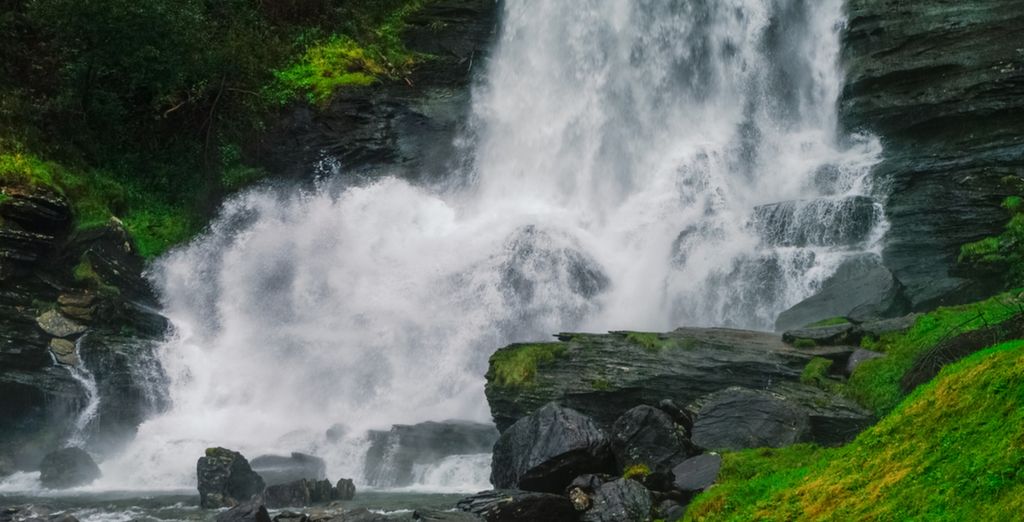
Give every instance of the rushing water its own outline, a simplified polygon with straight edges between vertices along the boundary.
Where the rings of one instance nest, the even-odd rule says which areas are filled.
[[[153,274],[177,333],[160,351],[170,381],[171,409],[143,424],[134,443],[119,457],[103,463],[104,478],[93,489],[173,489],[194,487],[195,460],[208,445],[232,447],[250,456],[265,452],[308,451],[328,458],[328,475],[362,477],[363,430],[435,419],[490,420],[482,389],[488,355],[507,342],[542,339],[564,330],[669,329],[681,325],[725,325],[770,329],[777,314],[810,294],[848,255],[876,248],[884,220],[868,236],[842,245],[816,239],[829,234],[800,232],[804,224],[842,228],[840,209],[852,196],[871,192],[864,180],[879,151],[875,140],[837,134],[836,103],[842,84],[839,53],[843,0],[510,0],[504,3],[500,36],[484,82],[475,88],[469,142],[473,165],[437,186],[416,185],[385,175],[362,181],[343,175],[323,178],[315,189],[258,188],[230,200],[207,234],[159,261]],[[416,472],[422,489],[474,490],[486,487],[486,458],[452,457]],[[790,201],[783,233],[801,241],[766,237],[755,207]],[[338,422],[351,434],[341,442],[328,442],[324,430]]]

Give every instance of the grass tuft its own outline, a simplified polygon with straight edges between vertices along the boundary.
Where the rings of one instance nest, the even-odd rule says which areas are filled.
[[[538,367],[553,361],[564,354],[566,349],[562,343],[538,343],[534,344],[515,344],[495,352],[490,359],[490,371],[494,373],[488,376],[488,380],[498,386],[507,387],[515,387],[528,386],[534,382]]]

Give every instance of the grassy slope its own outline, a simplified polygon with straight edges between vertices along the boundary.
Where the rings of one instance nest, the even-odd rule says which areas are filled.
[[[1016,520],[1024,510],[1024,341],[1013,341],[981,352],[945,369],[938,378],[917,390],[879,423],[842,448],[828,449],[800,446],[779,450],[753,450],[726,455],[720,484],[698,498],[689,509],[685,520],[767,521],[796,520]]]

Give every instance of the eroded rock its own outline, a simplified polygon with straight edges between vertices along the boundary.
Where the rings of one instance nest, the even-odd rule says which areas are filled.
[[[205,456],[198,459],[197,466],[198,489],[200,496],[200,507],[207,508],[234,507],[263,492],[265,485],[262,478],[252,470],[247,460],[239,453],[220,447],[207,449]]]
[[[43,487],[50,489],[63,489],[86,485],[94,481],[102,475],[98,466],[89,454],[80,448],[72,447],[50,452],[40,463],[40,482]]]

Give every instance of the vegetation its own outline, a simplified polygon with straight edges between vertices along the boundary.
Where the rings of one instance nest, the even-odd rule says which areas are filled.
[[[844,317],[834,317],[832,318],[824,319],[807,326],[811,328],[833,326],[844,325],[849,324],[849,320]]]
[[[821,386],[826,386],[829,382],[828,373],[832,366],[833,361],[820,357],[814,357],[805,367],[800,377],[800,381],[805,384]]]
[[[543,365],[552,362],[565,353],[565,345],[561,343],[538,343],[534,344],[515,344],[495,352],[490,359],[490,368],[494,375],[488,375],[488,380],[498,386],[509,387],[527,386],[533,383],[538,368]]]
[[[1010,218],[1002,233],[996,236],[988,237],[962,246],[958,262],[972,270],[1001,275],[1007,288],[1024,285],[1024,199],[1018,196],[1009,196],[1001,204],[1010,213]]]
[[[833,449],[798,446],[777,450],[754,450],[726,455],[719,485],[698,497],[687,511],[686,520],[762,521],[821,520],[1013,520],[1024,508],[1024,388],[1024,341],[1014,341],[980,352],[944,369],[937,379],[917,390],[887,417],[846,446]]]
[[[642,464],[635,464],[626,468],[623,473],[623,478],[628,479],[632,479],[641,481],[649,476],[652,472],[649,466]]]
[[[44,185],[71,199],[79,228],[95,226],[113,217],[121,218],[145,255],[155,255],[194,233],[221,196],[264,177],[263,171],[246,162],[244,151],[282,105],[301,98],[326,103],[338,88],[403,77],[418,58],[405,49],[399,37],[406,17],[428,0],[287,0],[210,2],[203,0],[9,0],[0,14],[0,185]]]
[[[861,344],[866,348],[887,353],[886,357],[864,362],[851,376],[844,389],[847,394],[880,416],[887,414],[905,397],[900,387],[900,380],[911,367],[918,356],[948,337],[999,323],[1024,312],[1024,303],[1015,291],[999,295],[984,301],[961,306],[940,308],[919,317],[907,332],[888,334],[879,339],[867,338]]]

